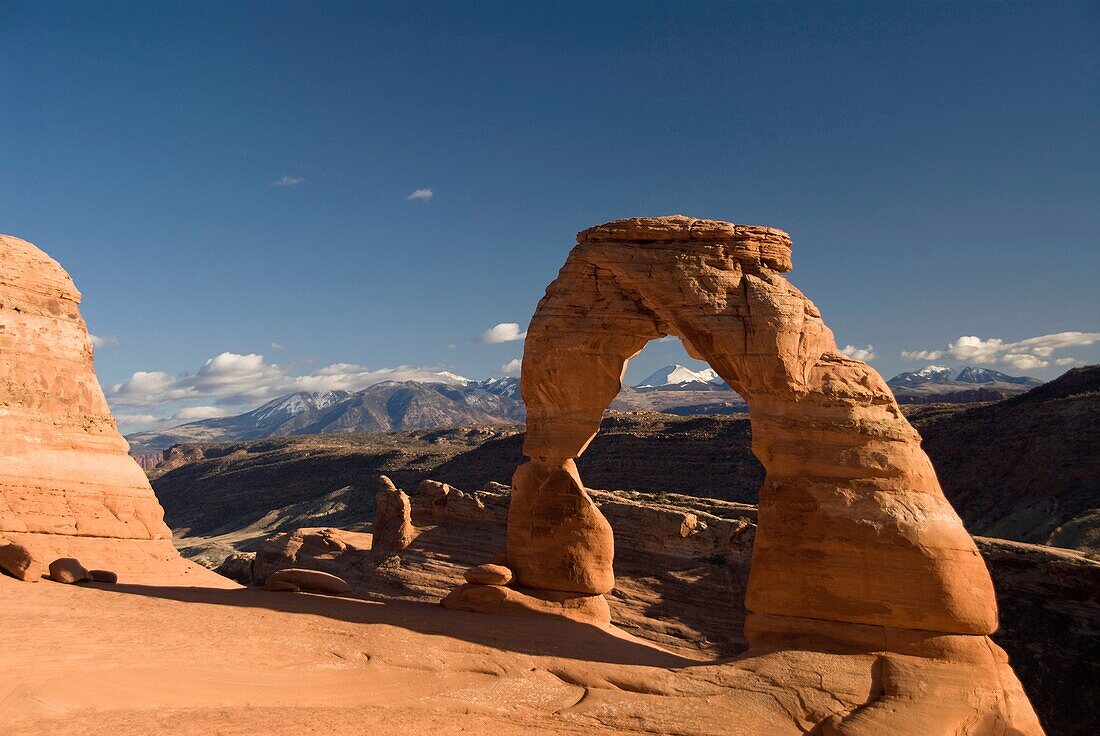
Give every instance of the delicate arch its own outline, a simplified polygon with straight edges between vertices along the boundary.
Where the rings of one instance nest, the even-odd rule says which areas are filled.
[[[602,414],[620,389],[626,364],[649,340],[668,334],[679,336],[692,356],[706,361],[749,403],[755,451],[766,469],[746,605],[754,615],[749,638],[801,618],[966,634],[989,634],[997,628],[992,583],[977,549],[943,495],[930,462],[881,377],[867,365],[840,354],[816,307],[780,275],[790,268],[790,238],[780,230],[677,216],[620,220],[583,231],[560,274],[548,288],[529,325],[520,381],[528,413],[525,453],[530,460],[517,470],[509,519],[507,558],[520,585],[550,591],[601,595],[613,587],[611,529],[586,494],[574,463],[598,430]]]

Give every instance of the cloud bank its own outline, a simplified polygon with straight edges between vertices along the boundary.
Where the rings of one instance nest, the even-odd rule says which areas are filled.
[[[872,361],[877,357],[874,349],[872,345],[868,345],[864,348],[859,348],[850,344],[842,348],[841,352],[846,355],[857,360],[868,362]]]
[[[501,371],[507,375],[515,375],[519,373],[521,368],[522,359],[516,358],[501,366]]]
[[[495,326],[483,332],[475,338],[475,342],[485,344],[495,344],[513,341],[521,340],[526,337],[526,331],[521,331],[518,323],[500,323]]]
[[[108,388],[106,394],[119,423],[130,426],[163,424],[171,420],[190,421],[234,414],[279,396],[299,391],[322,391],[335,390],[358,391],[380,382],[412,380],[426,382],[465,383],[463,377],[432,367],[402,366],[373,369],[354,363],[335,363],[306,374],[295,374],[290,366],[267,362],[262,355],[224,352],[209,359],[196,371],[173,376],[163,371],[137,371],[125,380]]]
[[[1054,351],[1073,347],[1090,345],[1100,341],[1100,333],[1068,331],[1033,337],[1014,342],[1007,342],[1000,338],[985,339],[975,336],[962,336],[944,349],[928,350],[902,351],[901,358],[910,361],[932,361],[950,358],[966,363],[981,365],[1000,366],[1021,370],[1043,369],[1051,364]],[[1052,361],[1057,365],[1064,366],[1078,362],[1073,358],[1059,358]]]

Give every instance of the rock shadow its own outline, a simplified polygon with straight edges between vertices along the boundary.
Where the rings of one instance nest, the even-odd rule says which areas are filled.
[[[712,663],[679,656],[638,640],[617,635],[601,628],[554,616],[508,617],[445,610],[436,604],[411,601],[371,601],[360,598],[271,592],[256,588],[224,589],[195,587],[116,584],[105,591],[191,603],[264,609],[285,613],[322,616],[350,623],[389,625],[431,636],[445,636],[489,647],[525,654],[611,664],[679,668]]]

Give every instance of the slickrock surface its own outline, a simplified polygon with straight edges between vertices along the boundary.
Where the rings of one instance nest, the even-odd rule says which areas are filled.
[[[210,579],[201,569],[181,559],[172,546],[163,513],[143,472],[127,453],[128,445],[118,432],[94,373],[92,345],[78,307],[82,296],[60,265],[32,244],[12,236],[0,235],[0,540],[23,545],[41,565],[61,557],[73,557],[90,566],[117,570],[130,580],[147,580],[171,574]]]
[[[803,736],[803,723],[824,721],[833,712],[860,707],[874,690],[875,657],[869,655],[839,656],[810,652],[779,654],[731,665],[673,655],[615,631],[547,616],[542,619],[496,617],[444,610],[435,604],[402,602],[376,603],[353,599],[190,587],[122,584],[109,588],[24,583],[0,576],[0,628],[7,636],[0,652],[0,719],[5,736],[145,734],[199,736],[226,735],[377,734],[689,734],[703,736]],[[793,682],[775,684],[793,672]]]
[[[602,595],[614,587],[612,529],[583,488],[575,463],[598,431],[605,410],[619,392],[627,361],[650,341],[670,334],[680,338],[691,357],[706,361],[749,404],[754,451],[766,469],[746,604],[752,613],[745,627],[751,653],[814,649],[838,652],[878,650],[882,695],[875,705],[835,716],[825,728],[836,733],[963,733],[1004,723],[1012,733],[1036,734],[1042,731],[1004,655],[987,637],[998,628],[993,585],[977,548],[942,493],[930,461],[883,379],[871,368],[840,353],[817,308],[780,274],[791,268],[789,236],[780,230],[674,216],[620,220],[585,230],[530,320],[520,382],[527,412],[524,454],[530,459],[515,472],[508,525],[507,560],[519,587]]]

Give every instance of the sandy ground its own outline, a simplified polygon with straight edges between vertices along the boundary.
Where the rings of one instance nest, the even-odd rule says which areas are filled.
[[[556,619],[518,619],[448,611],[427,603],[378,603],[354,599],[236,589],[126,585],[66,586],[50,582],[24,583],[0,575],[0,731],[4,734],[210,734],[629,733],[722,733],[723,727],[713,673],[723,670],[658,649],[622,633]]]

